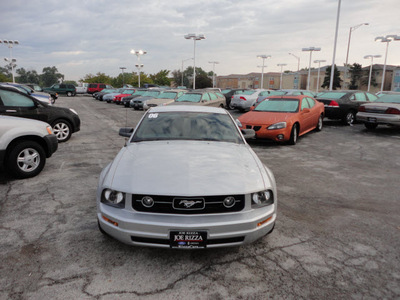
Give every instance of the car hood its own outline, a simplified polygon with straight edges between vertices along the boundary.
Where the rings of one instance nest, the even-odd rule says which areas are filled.
[[[237,119],[243,124],[260,125],[268,125],[280,122],[287,122],[293,117],[297,114],[293,113],[280,113],[260,112],[251,111],[249,112],[244,114]]]
[[[122,149],[112,163],[103,181],[103,186],[112,188],[123,192],[139,194],[180,195],[184,196],[241,194],[259,191],[271,186],[271,181],[265,168],[255,154],[248,145],[219,142],[189,141],[153,141],[133,143]]]

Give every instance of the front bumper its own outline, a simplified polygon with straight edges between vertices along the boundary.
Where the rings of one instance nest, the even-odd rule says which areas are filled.
[[[292,127],[288,126],[285,128],[279,129],[275,129],[271,130],[267,127],[273,124],[267,125],[254,125],[243,124],[244,127],[240,128],[243,129],[253,129],[255,132],[255,137],[258,139],[266,139],[275,141],[280,142],[288,141],[290,138],[291,132],[291,128]]]
[[[235,213],[191,215],[162,214],[152,213],[143,213],[137,212],[132,209],[118,209],[98,202],[98,218],[100,226],[106,233],[120,241],[130,245],[170,248],[170,244],[169,240],[171,231],[200,231],[207,232],[207,248],[234,246],[250,243],[262,237],[273,230],[276,218],[276,200],[274,204],[260,208],[240,211]],[[102,217],[116,223],[112,224]],[[129,207],[129,202],[125,207]],[[113,224],[118,223],[118,226]]]
[[[357,115],[357,120],[363,122],[367,123],[382,124],[398,126],[400,126],[400,115],[388,114],[366,113],[368,112],[358,112]]]
[[[47,151],[46,156],[47,158],[51,157],[54,152],[58,149],[58,140],[56,135],[52,134],[44,136],[44,140],[46,144]]]

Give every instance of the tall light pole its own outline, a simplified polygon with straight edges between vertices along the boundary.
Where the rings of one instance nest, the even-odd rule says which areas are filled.
[[[141,69],[145,66],[142,64],[135,64],[136,68],[137,66],[138,72],[138,87],[140,88],[141,85],[140,84],[141,80],[140,82],[141,76]]]
[[[344,82],[344,89],[346,89],[347,85],[346,78],[347,80],[348,66],[348,60],[350,44],[352,31],[354,31],[360,27],[364,25],[369,25],[369,23],[361,23],[363,24],[359,24],[352,27],[350,27],[349,34],[348,44],[347,48],[347,52],[345,65]]]
[[[375,38],[375,41],[380,40],[385,43],[386,43],[386,50],[384,64],[383,72],[382,76],[381,91],[382,93],[384,86],[385,74],[386,70],[386,66],[389,43],[393,40],[396,41],[400,41],[400,36],[394,35],[387,35],[386,37],[380,36]]]
[[[370,57],[371,61],[370,70],[369,74],[368,87],[368,93],[370,90],[371,79],[372,75],[373,61],[374,58],[378,58],[382,56],[380,55],[368,55],[364,56],[364,59],[369,59]]]
[[[139,89],[140,87],[140,70],[143,66],[144,65],[140,64],[140,56],[145,55],[147,52],[143,50],[137,50],[133,49],[129,52],[132,54],[136,55],[138,59],[138,64],[136,64],[136,66],[138,69],[139,70],[138,83]]]
[[[299,57],[292,53],[287,53],[290,55],[291,55],[297,59],[298,63],[298,71],[297,69],[298,73],[300,69],[300,57]]]
[[[321,48],[311,47],[307,48],[302,48],[302,51],[306,51],[310,52],[309,65],[308,75],[307,80],[307,90],[311,89],[310,88],[310,82],[311,70],[311,66],[312,52],[315,51],[321,51]]]
[[[338,5],[337,16],[335,33],[334,46],[333,56],[331,70],[330,81],[330,85],[329,90],[332,91],[333,87],[334,73],[335,59],[336,53],[337,39],[339,23],[340,14],[341,0],[338,0]]]
[[[219,64],[219,62],[215,61],[209,61],[209,63],[213,64],[213,89],[215,86],[215,64]]]
[[[282,90],[282,85],[283,71],[283,66],[285,66],[288,64],[280,63],[282,64],[278,64],[276,65],[281,67],[280,82],[280,90]]]
[[[124,70],[127,68],[125,67],[120,67],[121,71],[122,69],[123,83],[123,87],[124,85]]]
[[[16,59],[13,59],[12,56],[12,49],[14,45],[19,45],[19,41],[15,40],[1,40],[0,38],[0,44],[3,44],[7,46],[10,50],[10,55],[9,59],[7,59],[5,58],[6,61],[9,61],[11,68],[12,73],[12,77],[13,83],[15,83],[14,70],[15,65],[16,67]]]
[[[186,59],[182,60],[182,64],[181,79],[181,86],[183,86],[184,74],[183,76],[184,68],[184,62],[188,60],[193,60],[193,58],[188,58],[190,59]]]
[[[263,82],[264,72],[265,60],[269,58],[271,58],[271,56],[270,55],[266,55],[262,54],[263,55],[257,55],[257,58],[261,58],[263,60],[262,69],[261,84],[261,89],[263,89]]]
[[[184,36],[185,39],[193,39],[194,43],[193,61],[193,91],[195,88],[195,81],[196,77],[195,70],[195,63],[196,45],[196,41],[200,40],[205,39],[205,36],[203,34],[199,34],[197,35],[192,33]]]
[[[320,72],[320,66],[321,62],[326,62],[326,60],[314,60],[314,63],[318,63],[318,75],[317,82],[316,93],[318,93],[319,86]]]

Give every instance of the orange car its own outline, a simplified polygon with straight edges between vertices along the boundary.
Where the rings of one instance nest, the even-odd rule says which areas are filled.
[[[238,118],[238,124],[241,129],[251,129],[255,130],[256,138],[265,139],[269,139],[282,142],[287,141],[292,145],[296,144],[298,137],[314,129],[318,131],[322,130],[324,113],[325,112],[324,105],[313,98],[303,95],[296,96],[272,96],[261,102],[256,107],[252,107],[250,112],[244,114]]]

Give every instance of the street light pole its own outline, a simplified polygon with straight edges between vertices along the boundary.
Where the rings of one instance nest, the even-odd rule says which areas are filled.
[[[315,51],[321,51],[321,48],[311,47],[307,48],[302,48],[302,51],[309,51],[310,53],[309,63],[309,67],[307,81],[307,90],[310,90],[310,84],[311,68],[311,64],[312,52]]]
[[[219,64],[219,62],[215,61],[209,61],[209,63],[213,64],[213,89],[215,86],[215,64]]]
[[[369,59],[370,57],[371,61],[370,70],[369,74],[368,87],[368,92],[370,91],[370,87],[372,74],[373,62],[373,58],[378,58],[382,56],[380,55],[368,55],[364,56],[364,59]]]
[[[144,66],[140,64],[140,57],[141,55],[145,55],[147,52],[143,50],[137,50],[133,49],[129,52],[132,54],[136,55],[138,59],[138,64],[136,66],[138,69],[139,70],[138,83],[139,89],[140,87],[140,68],[141,68]]]
[[[298,73],[300,69],[300,57],[299,57],[292,53],[288,53],[288,54],[293,56],[297,59],[298,63],[298,71],[297,69]]]
[[[387,56],[388,52],[389,42],[394,41],[400,41],[400,36],[394,35],[387,35],[386,37],[380,36],[375,38],[375,41],[380,40],[385,43],[386,43],[386,50],[384,64],[383,72],[382,76],[381,91],[382,93],[384,86],[385,76],[386,68]]]
[[[14,45],[19,45],[19,41],[15,40],[1,40],[0,38],[0,44],[3,43],[1,44],[7,45],[10,50],[10,58],[8,59],[5,58],[5,60],[10,62],[13,83],[15,83],[14,70],[15,65],[16,67],[16,59],[13,59],[12,56],[12,49]]]
[[[264,73],[265,59],[271,58],[271,56],[270,55],[266,55],[262,54],[264,55],[257,55],[257,58],[261,58],[263,60],[262,69],[261,84],[261,89],[263,89],[263,81]]]
[[[193,58],[188,58],[190,59],[186,59],[182,60],[182,64],[181,79],[181,86],[183,86],[184,74],[183,76],[184,68],[184,62],[188,60],[193,60]]]
[[[124,70],[127,68],[125,67],[120,67],[121,71],[122,69],[123,83],[123,87],[124,85]]]
[[[319,64],[318,67],[318,75],[317,82],[316,93],[318,93],[319,86],[320,72],[320,66],[321,62],[326,62],[326,60],[315,60],[314,63],[318,63]]]
[[[280,90],[282,90],[282,85],[283,71],[283,66],[285,66],[288,64],[285,64],[281,63],[283,64],[278,64],[276,65],[281,67],[280,82]]]
[[[338,3],[337,17],[335,34],[334,47],[333,57],[332,62],[330,80],[330,85],[329,90],[332,91],[333,87],[334,73],[335,59],[336,53],[337,39],[339,23],[340,14],[341,0],[339,0]]]
[[[199,35],[193,34],[188,34],[183,37],[186,39],[193,39],[194,41],[194,47],[193,62],[194,60],[193,67],[193,91],[195,88],[195,81],[196,77],[195,70],[195,63],[196,45],[196,40],[200,40],[205,39],[205,36],[202,34],[197,34]]]
[[[350,44],[351,39],[351,35],[352,31],[356,31],[355,30],[363,25],[369,25],[369,23],[363,23],[352,27],[350,27],[349,34],[348,44],[347,48],[347,52],[345,65],[344,82],[344,89],[346,89],[347,85],[346,81],[348,70],[348,60]]]

